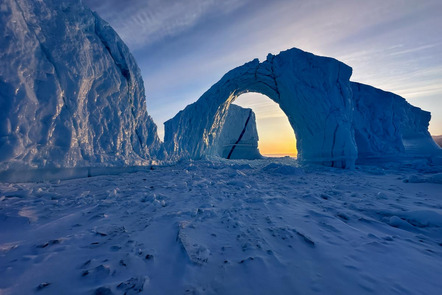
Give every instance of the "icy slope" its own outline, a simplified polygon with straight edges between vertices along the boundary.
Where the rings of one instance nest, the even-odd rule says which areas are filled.
[[[128,49],[112,28],[95,14],[83,6],[81,0],[47,0],[43,1],[21,0],[3,0],[0,6],[0,101],[0,170],[15,168],[42,167],[106,166],[137,165],[148,162],[157,155],[162,156],[161,145],[156,133],[156,126],[147,114],[143,82],[140,71]]]
[[[353,171],[323,168],[305,170],[298,168],[290,161],[276,163],[272,160],[224,161],[230,164],[197,161],[135,173],[51,182],[20,184],[0,183],[0,282],[0,293],[4,295],[27,294],[106,294],[178,294],[411,294],[439,295],[442,288],[442,214],[441,185],[433,181],[438,174],[432,173],[425,162],[420,169],[359,167]],[[428,182],[413,183],[424,179]]]
[[[261,158],[258,148],[258,135],[256,127],[256,121],[254,112],[251,109],[243,108],[237,105],[232,104],[229,108],[222,130],[212,147],[217,150],[213,152],[222,158],[237,159],[254,159]]]
[[[411,105],[403,98],[393,93],[383,91],[368,85],[351,82],[355,109],[353,118],[355,133],[355,138],[358,149],[358,158],[362,160],[365,158],[376,157],[387,157],[396,156],[400,153],[413,154],[431,154],[440,153],[440,149],[433,140],[428,130],[431,114]]]

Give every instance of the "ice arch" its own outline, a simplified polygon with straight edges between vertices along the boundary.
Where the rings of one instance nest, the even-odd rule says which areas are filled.
[[[352,71],[350,67],[332,58],[320,57],[294,48],[275,55],[268,55],[267,59],[261,63],[256,59],[227,73],[223,78],[202,95],[200,99],[187,107],[173,118],[165,123],[165,145],[170,156],[177,158],[191,158],[195,159],[216,154],[214,145],[222,129],[230,104],[240,95],[247,92],[257,92],[267,96],[278,104],[287,117],[296,134],[298,155],[298,159],[305,162],[315,162],[334,167],[350,167],[354,165],[357,154],[357,150],[352,127],[352,113],[353,109],[351,85],[349,81]]]

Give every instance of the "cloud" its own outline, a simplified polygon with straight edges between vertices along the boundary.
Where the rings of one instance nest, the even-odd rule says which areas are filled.
[[[255,58],[264,59],[269,52],[275,54],[293,46],[320,55],[331,56],[353,67],[353,80],[364,83],[411,98],[415,102],[428,101],[435,116],[442,116],[437,102],[432,106],[428,97],[440,94],[442,59],[442,19],[439,14],[442,8],[442,2],[438,0],[417,1],[411,0],[392,1],[314,0],[309,1],[283,0],[266,1],[262,0],[174,0],[84,0],[114,27],[135,55],[144,77],[147,91],[149,111],[160,124],[175,114],[187,104],[195,100],[229,70]]]
[[[98,11],[101,17],[110,23],[132,50],[135,50],[155,43],[168,37],[173,37],[193,27],[199,22],[212,14],[227,14],[246,4],[250,0],[226,0],[222,1],[210,0],[184,0],[180,1],[166,0],[132,0],[128,1],[112,0],[107,1],[97,0],[85,0],[84,2],[92,9]]]

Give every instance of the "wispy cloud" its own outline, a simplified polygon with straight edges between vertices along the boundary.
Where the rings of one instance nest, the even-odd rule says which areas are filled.
[[[442,117],[442,106],[435,97],[441,95],[442,41],[442,2],[438,0],[417,1],[413,0],[388,1],[320,0],[303,1],[291,0],[184,0],[180,1],[164,0],[84,0],[111,24],[128,44],[136,57],[145,79],[149,107],[149,111],[160,124],[175,114],[187,104],[195,100],[227,71],[256,57],[263,59],[269,52],[276,54],[282,50],[295,47],[321,55],[332,56],[350,65],[354,69],[352,80],[364,83],[411,98],[416,105],[432,111],[434,121]]]
[[[222,1],[210,0],[184,0],[180,1],[166,0],[132,0],[128,1],[112,0],[108,1],[96,0],[85,0],[85,3],[95,10],[99,11],[101,16],[111,24],[117,31],[123,39],[133,50],[150,45],[158,41],[168,37],[173,37],[191,28],[204,18],[216,13],[221,14],[228,13],[246,4],[250,0],[226,0]]]

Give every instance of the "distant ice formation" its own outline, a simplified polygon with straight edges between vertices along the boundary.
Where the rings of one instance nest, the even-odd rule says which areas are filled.
[[[35,167],[119,166],[146,164],[157,156],[162,157],[164,152],[156,131],[156,125],[147,113],[144,87],[139,68],[127,47],[112,28],[96,14],[84,7],[81,0],[64,1],[56,0],[35,1],[27,0],[2,0],[0,7],[0,170]]]
[[[258,134],[256,126],[256,120],[254,112],[250,109],[241,107],[237,105],[232,104],[229,109],[221,131],[218,137],[216,138],[212,147],[214,149],[212,153],[223,158],[230,159],[256,159],[261,158],[258,148]]]
[[[170,156],[178,158],[199,158],[216,154],[217,139],[223,131],[224,124],[229,124],[227,114],[232,102],[240,95],[247,92],[257,92],[265,95],[277,103],[287,116],[296,136],[297,142],[298,157],[301,161],[317,163],[328,166],[345,168],[354,166],[356,159],[362,160],[378,158],[405,156],[412,154],[429,155],[441,152],[427,131],[431,114],[409,104],[402,97],[362,84],[350,82],[352,68],[332,58],[322,57],[293,48],[276,55],[269,55],[265,61],[261,63],[256,59],[230,71],[196,101],[165,123],[165,146]]]
[[[403,98],[393,93],[384,91],[371,86],[352,82],[351,84],[353,93],[354,109],[353,121],[355,132],[355,138],[358,150],[358,158],[361,160],[373,158],[391,157],[403,154],[413,155],[426,154],[430,154],[441,151],[432,138],[428,130],[429,123],[431,116],[430,112],[425,111],[411,105]]]

